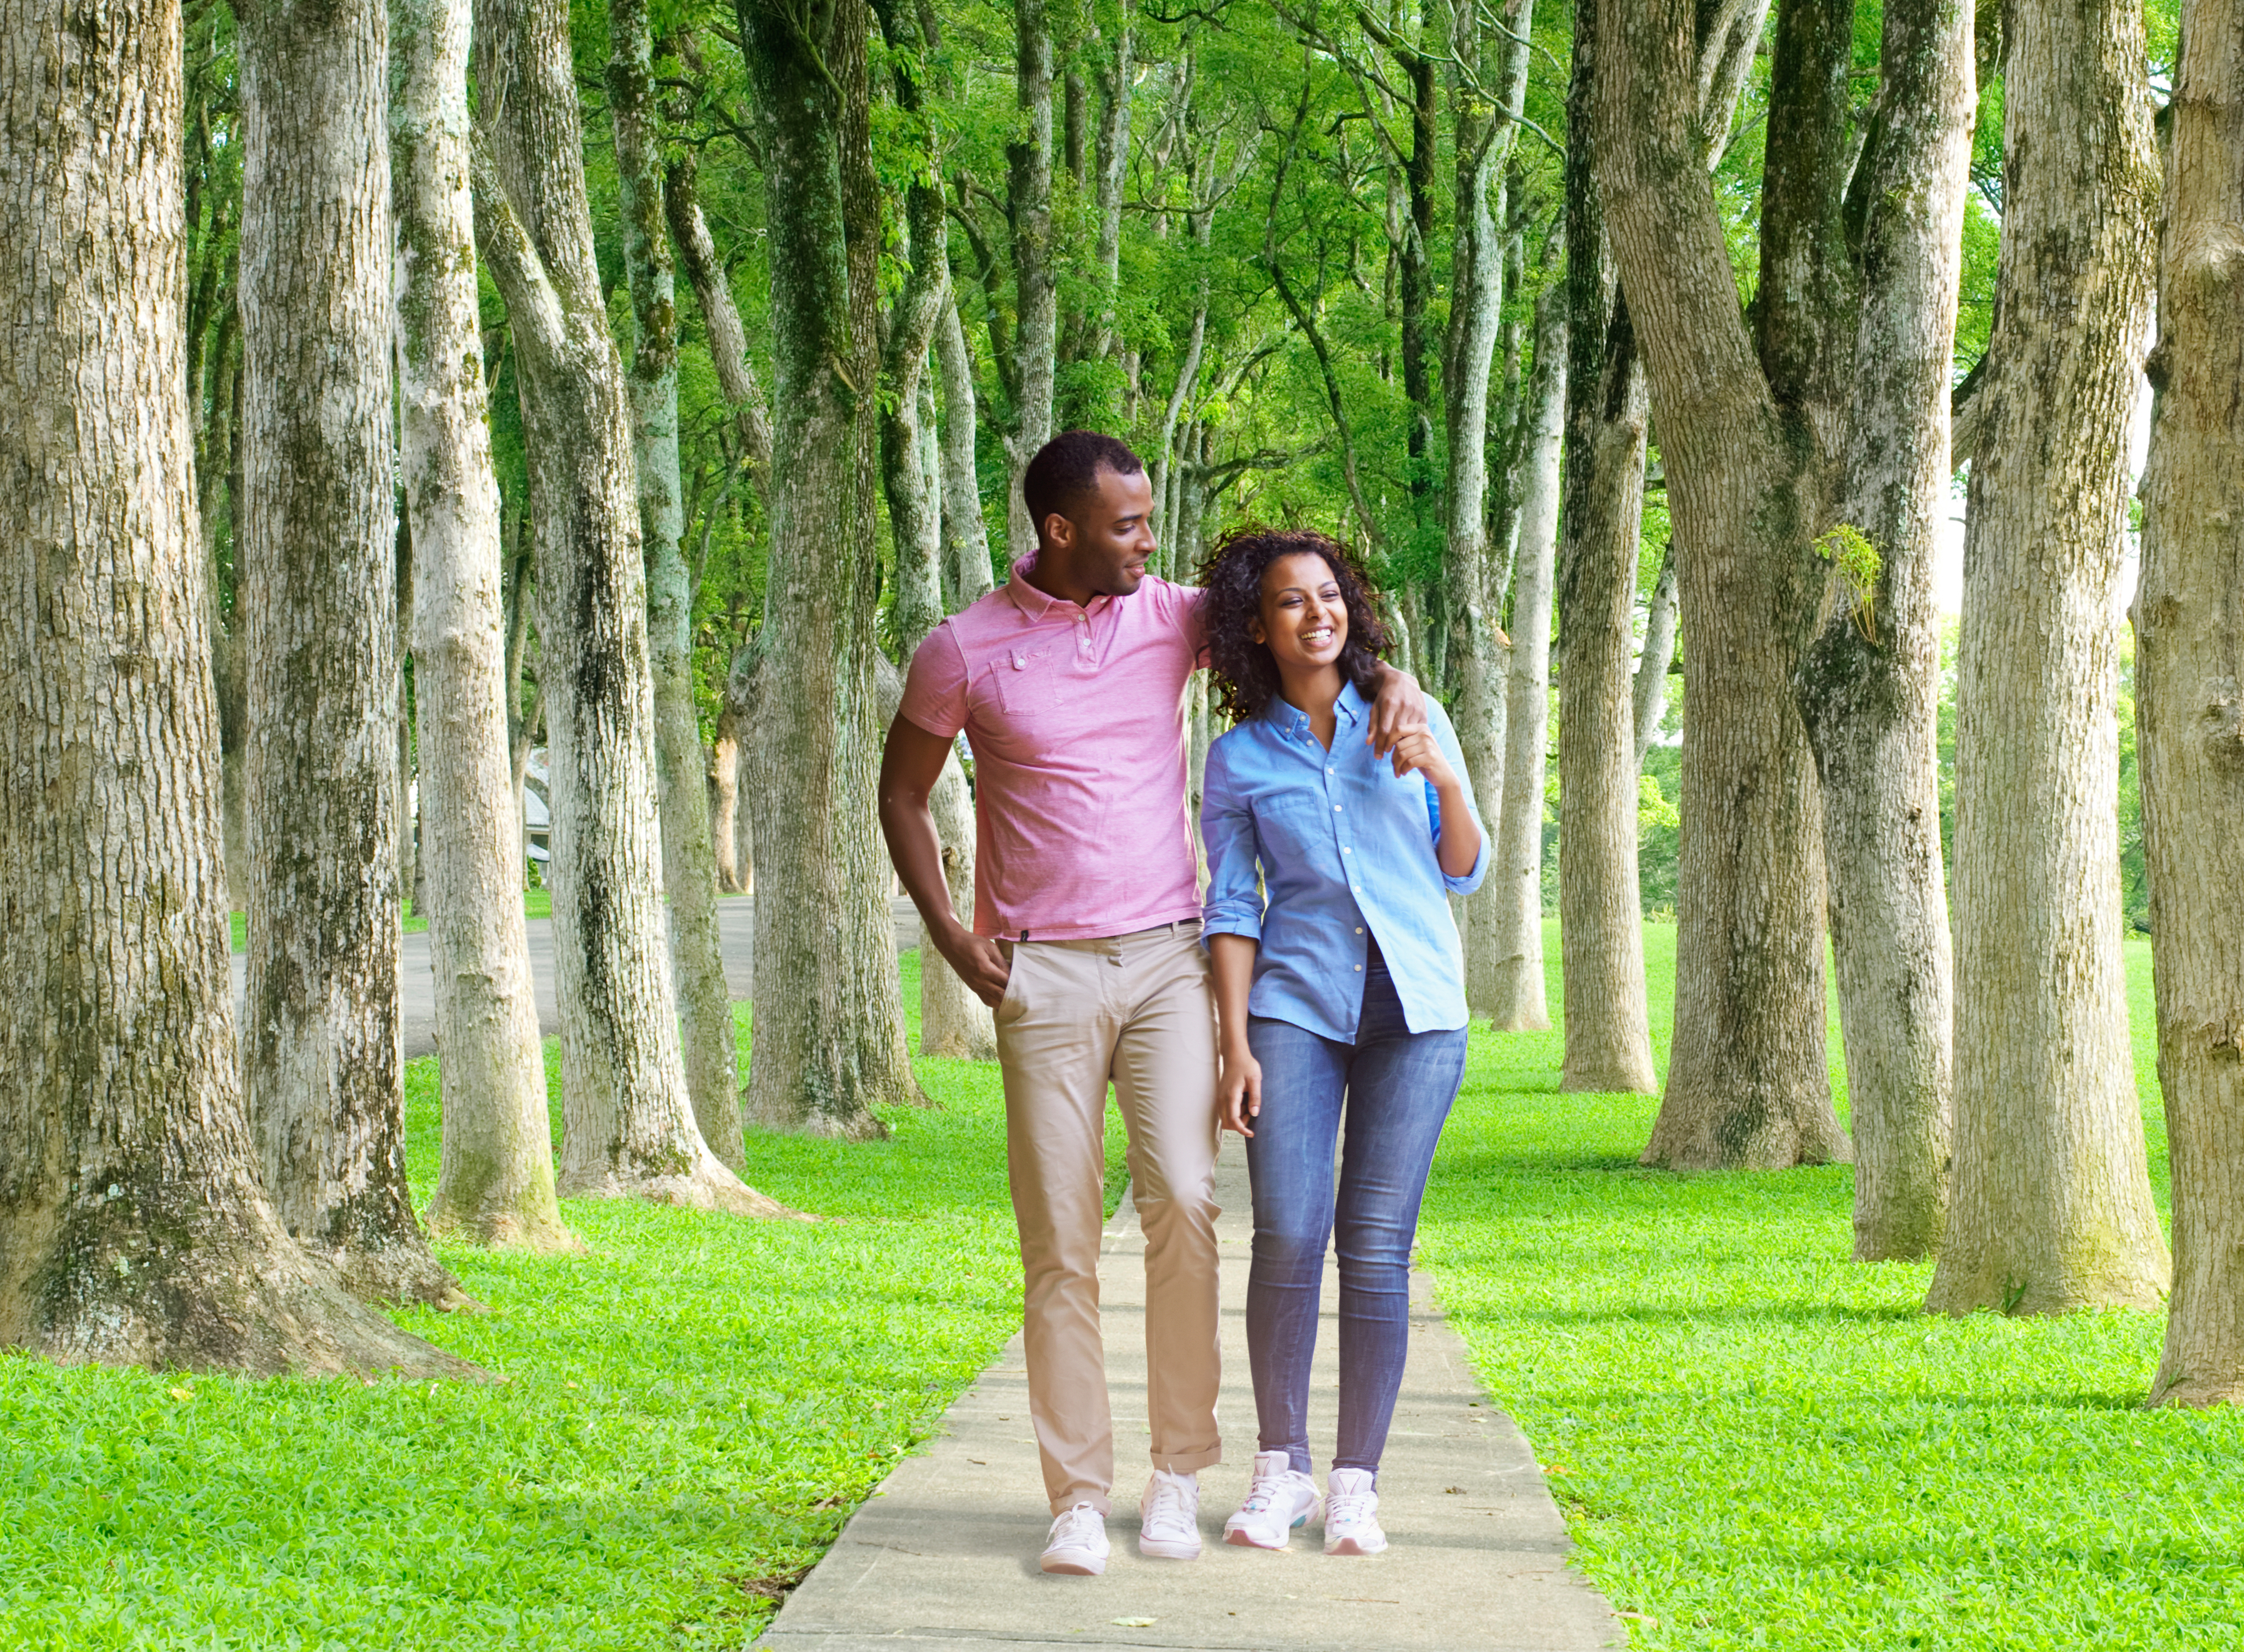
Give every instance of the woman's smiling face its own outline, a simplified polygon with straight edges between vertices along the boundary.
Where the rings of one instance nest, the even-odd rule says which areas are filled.
[[[1254,639],[1267,647],[1282,673],[1314,672],[1337,663],[1348,634],[1348,608],[1335,570],[1321,554],[1301,552],[1276,558],[1266,569],[1261,579],[1259,617],[1253,629]]]

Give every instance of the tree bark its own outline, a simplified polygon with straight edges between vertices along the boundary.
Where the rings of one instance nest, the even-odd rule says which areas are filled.
[[[244,119],[241,297],[245,366],[245,497],[237,546],[244,582],[257,591],[248,625],[248,953],[243,1080],[274,1212],[289,1232],[368,1298],[453,1306],[465,1300],[431,1252],[413,1209],[404,1162],[399,865],[401,697],[395,605],[399,554],[392,483],[386,8],[377,0],[349,0],[330,10],[254,0],[239,10]]]
[[[714,855],[693,676],[693,579],[681,542],[685,528],[679,456],[678,335],[674,267],[665,220],[665,182],[653,105],[652,25],[645,0],[613,0],[609,8],[611,52],[606,78],[618,170],[625,269],[634,318],[634,349],[627,372],[648,606],[648,651],[652,680],[663,877],[673,984],[682,1017],[681,1048],[687,1087],[700,1134],[718,1159],[737,1173],[744,1167],[735,1029],[722,958]]]
[[[741,728],[728,701],[720,709],[708,768],[711,834],[720,890],[731,894],[746,892],[742,864],[738,850],[740,828],[739,774]]]
[[[401,476],[418,568],[410,620],[426,762],[423,803],[443,1114],[443,1161],[429,1219],[433,1232],[483,1244],[552,1249],[573,1247],[557,1207],[546,1079],[523,908],[522,820],[509,740],[500,506],[488,434],[469,169],[468,60],[471,0],[393,0],[389,142],[396,238],[395,274]]]
[[[1017,389],[1008,499],[1010,555],[1015,559],[1034,553],[1038,535],[1021,493],[1022,477],[1030,460],[1052,434],[1054,380],[1058,344],[1057,273],[1053,266],[1051,98],[1054,50],[1046,0],[1015,0],[1017,135],[1008,146],[1009,203],[1016,282],[1017,325],[1014,342]]]
[[[1567,397],[1566,294],[1556,284],[1545,290],[1537,307],[1533,371],[1527,387],[1528,412],[1508,491],[1518,503],[1518,547],[1514,579],[1502,802],[1491,863],[1489,955],[1495,967],[1490,1016],[1497,1030],[1538,1030],[1549,1028],[1543,942],[1543,829],[1551,704],[1550,662],[1562,443]]]
[[[1679,604],[1676,562],[1672,543],[1664,554],[1647,608],[1646,629],[1634,675],[1632,697],[1636,770],[1639,775],[1665,716],[1668,693],[1666,682],[1676,644]]]
[[[2019,0],[2004,10],[2004,204],[1994,330],[1981,389],[1989,424],[1970,477],[1957,700],[1956,819],[1956,1141],[1950,1218],[1926,1305],[1933,1311],[2048,1313],[2094,1305],[2157,1306],[2168,1283],[2169,1261],[2152,1198],[2131,1052],[2120,943],[2112,588],[2119,570],[2130,416],[2141,370],[2152,282],[2153,205],[2158,193],[2139,9],[2112,0],[2085,5]]]
[[[1443,376],[1447,445],[1445,602],[1456,684],[1455,727],[1476,796],[1499,801],[1504,795],[1505,721],[1504,653],[1498,619],[1504,592],[1492,576],[1488,526],[1488,416],[1491,367],[1504,300],[1502,177],[1525,83],[1527,23],[1531,20],[1532,0],[1509,0],[1495,15],[1502,33],[1484,42],[1477,11],[1460,8],[1451,24],[1450,51],[1498,81],[1496,107],[1477,87],[1452,86],[1457,219],[1450,323]],[[1504,1026],[1517,1006],[1502,999],[1495,949],[1499,878],[1461,902],[1468,1006]]]
[[[1940,641],[1932,572],[1950,477],[1948,430],[1953,342],[1961,280],[1961,232],[1976,101],[1971,10],[1943,0],[1889,0],[1882,13],[1883,83],[1849,193],[1859,205],[1862,293],[1839,517],[1876,551],[1877,571],[1829,569],[1799,671],[1801,705],[1821,781],[1829,914],[1855,1153],[1854,1256],[1862,1261],[1925,1258],[1936,1250],[1944,1222],[1952,1130],[1950,949],[1941,843],[1936,728]]]
[[[944,559],[955,606],[961,611],[995,588],[986,530],[982,510],[976,454],[977,413],[973,363],[956,308],[955,292],[947,287],[935,337],[942,388],[940,434],[943,472],[942,525]]]
[[[1672,1168],[1770,1168],[1844,1160],[1851,1149],[1832,1107],[1825,1057],[1821,826],[1814,767],[1792,680],[1801,586],[1827,493],[1825,394],[1836,371],[1830,334],[1845,296],[1830,291],[1831,183],[1843,129],[1847,25],[1833,5],[1788,8],[1778,28],[1754,336],[1739,315],[1734,276],[1705,168],[1729,116],[1704,107],[1699,90],[1712,42],[1694,41],[1691,0],[1599,10],[1597,163],[1617,261],[1659,421],[1681,575],[1690,713],[1683,752],[1676,1012],[1667,1086],[1644,1161]],[[1634,791],[1626,664],[1614,681],[1616,768]]]
[[[1112,353],[1116,341],[1114,327],[1119,286],[1122,220],[1130,156],[1132,106],[1135,77],[1135,32],[1128,0],[1119,0],[1117,32],[1098,72],[1100,118],[1096,141],[1094,206],[1097,231],[1094,260],[1099,284],[1098,306],[1087,352],[1092,359],[1104,360]]]
[[[882,736],[875,680],[878,544],[863,528],[874,517],[878,198],[871,162],[866,49],[869,17],[861,0],[841,0],[814,39],[781,0],[739,0],[738,11],[763,147],[771,255],[775,423],[767,617],[746,665],[757,703],[750,746],[757,884],[754,957],[760,983],[747,1111],[755,1123],[856,1140],[883,1134],[875,1108],[919,1100],[902,1027],[886,857],[875,830],[875,774]]]
[[[477,1374],[353,1299],[331,1269],[290,1239],[265,1197],[236,1063],[220,819],[220,748],[184,374],[180,37],[178,10],[113,0],[70,6],[33,0],[0,28],[0,311],[11,318],[0,362],[0,1343],[59,1361],[301,1373]]]
[[[2175,1269],[2164,1354],[2151,1393],[2155,1403],[2200,1405],[2244,1399],[2244,937],[2233,921],[2234,895],[2244,881],[2244,4],[2238,0],[2195,0],[2183,10],[2182,52],[2173,95],[2159,290],[2161,337],[2153,364],[2159,396],[2145,489],[2144,564],[2135,607],[2138,716],[2160,1032],[2160,1069],[2172,1157]]]
[[[665,206],[677,252],[702,314],[710,352],[720,388],[732,408],[752,483],[760,491],[767,487],[771,462],[772,437],[765,398],[747,355],[747,339],[726,273],[698,201],[696,167],[691,150],[670,166],[666,178]]]
[[[566,8],[561,0],[480,0],[476,20],[476,78],[488,156],[477,153],[474,172],[478,244],[508,308],[523,397],[538,555],[540,666],[549,739],[554,936],[562,1032],[565,1134],[559,1185],[564,1195],[632,1196],[760,1215],[779,1212],[716,1158],[700,1133],[685,1080],[662,904],[645,576],[628,404],[621,364],[608,334],[592,245]]]
[[[1594,159],[1603,138],[1592,129],[1601,75],[1598,0],[1576,0],[1565,169],[1565,274],[1568,360],[1565,438],[1563,534],[1555,580],[1559,644],[1560,911],[1565,1035],[1561,1089],[1588,1093],[1655,1092],[1659,1082],[1651,1052],[1637,853],[1637,789],[1629,755],[1628,685],[1647,420],[1642,363],[1613,269]]]

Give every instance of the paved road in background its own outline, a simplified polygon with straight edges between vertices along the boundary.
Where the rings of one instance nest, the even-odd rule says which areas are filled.
[[[409,1060],[435,1053],[435,986],[427,932],[402,936],[403,978],[402,990],[404,1055]],[[750,995],[754,899],[744,896],[719,901],[722,951],[729,990],[737,1000]],[[530,919],[526,926],[542,1032],[558,1035],[551,919]],[[918,918],[909,899],[898,897],[892,904],[898,950],[918,945]],[[246,976],[246,956],[237,953],[233,958],[233,985],[239,1010]]]

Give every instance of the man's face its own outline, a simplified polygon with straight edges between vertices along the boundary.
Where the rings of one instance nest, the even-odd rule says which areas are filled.
[[[1121,598],[1134,593],[1144,579],[1147,561],[1158,546],[1150,525],[1152,495],[1149,476],[1144,471],[1125,475],[1102,469],[1096,475],[1095,486],[1081,494],[1067,515],[1049,515],[1044,524],[1044,540],[1067,559],[1076,576],[1098,594]]]

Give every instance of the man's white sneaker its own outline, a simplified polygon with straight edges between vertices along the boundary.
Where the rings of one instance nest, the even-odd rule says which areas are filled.
[[[1197,1524],[1199,1489],[1195,1474],[1155,1470],[1140,1500],[1141,1528],[1139,1541],[1139,1554],[1151,1557],[1188,1561],[1199,1558],[1202,1545]]]
[[[1227,1544],[1281,1549],[1287,1547],[1291,1530],[1306,1523],[1316,1509],[1318,1496],[1313,1479],[1291,1467],[1289,1454],[1282,1450],[1258,1453],[1254,1460],[1252,1480],[1247,1500],[1226,1521],[1225,1538]]]
[[[1110,1550],[1103,1514],[1090,1503],[1078,1503],[1055,1518],[1040,1562],[1043,1573],[1075,1575],[1098,1575],[1104,1573]]]
[[[1366,1469],[1334,1469],[1327,1479],[1324,1551],[1328,1555],[1380,1554],[1387,1546],[1387,1539],[1376,1519],[1377,1498],[1374,1474]]]

